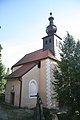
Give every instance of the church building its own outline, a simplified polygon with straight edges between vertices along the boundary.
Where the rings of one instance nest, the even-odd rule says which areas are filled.
[[[55,26],[53,22],[54,18],[52,17],[52,13],[50,13],[50,16],[48,20],[49,20],[49,24],[46,29],[47,36],[43,37],[43,48],[36,51],[34,51],[31,53],[27,54],[22,58],[15,64],[12,67],[12,73],[6,77],[7,80],[5,94],[5,102],[6,102],[15,106],[22,107],[32,108],[36,106],[36,96],[38,92],[40,96],[44,107],[49,108],[47,109],[53,108],[55,108],[54,109],[58,107],[58,103],[53,94],[55,93],[54,88],[56,87],[52,85],[51,81],[54,81],[53,73],[54,67],[59,59],[60,58],[60,54],[58,54],[62,51],[60,50],[61,46],[61,41],[62,39],[56,34],[57,30],[56,24]]]

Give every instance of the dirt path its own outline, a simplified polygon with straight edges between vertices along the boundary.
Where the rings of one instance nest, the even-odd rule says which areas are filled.
[[[6,112],[4,111],[3,110],[0,105],[0,120],[8,120],[8,116]]]

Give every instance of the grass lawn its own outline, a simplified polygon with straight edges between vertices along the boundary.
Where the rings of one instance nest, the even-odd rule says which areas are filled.
[[[14,107],[5,103],[4,100],[4,95],[1,95],[0,93],[0,118],[2,115],[2,117],[6,119],[4,120],[33,120],[33,111],[31,110],[25,109],[27,108],[21,109],[20,109],[16,107]],[[3,120],[1,117],[0,120]]]

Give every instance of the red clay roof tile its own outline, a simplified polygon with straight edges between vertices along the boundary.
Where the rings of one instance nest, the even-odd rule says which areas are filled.
[[[34,66],[38,64],[36,63],[28,63],[30,64],[26,64],[21,67],[15,71],[11,73],[11,74],[6,77],[6,79],[10,79],[19,78],[21,77],[34,67]]]
[[[14,65],[13,64],[12,68],[16,66],[25,64],[31,62],[36,61],[49,57],[54,60],[57,61],[59,60],[54,56],[53,55],[51,51],[49,50],[42,51],[44,50],[42,49],[39,50],[35,51],[31,53],[27,54]]]
[[[56,61],[58,61],[58,59],[57,58],[53,56],[52,52],[49,50],[45,50],[44,52],[41,48],[40,50],[35,51],[31,53],[27,54],[12,67],[12,68],[16,66],[22,65],[22,67],[21,67],[15,71],[11,73],[11,74],[6,77],[7,79],[20,78],[21,77],[34,67],[37,63],[36,61],[38,61],[49,57],[50,58]]]

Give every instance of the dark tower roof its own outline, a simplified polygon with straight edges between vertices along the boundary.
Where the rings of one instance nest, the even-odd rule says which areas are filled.
[[[54,18],[52,17],[52,13],[50,11],[50,17],[48,18],[49,22],[49,26],[47,26],[46,31],[47,34],[49,35],[53,35],[55,32],[56,34],[57,28],[54,24],[53,22]]]

